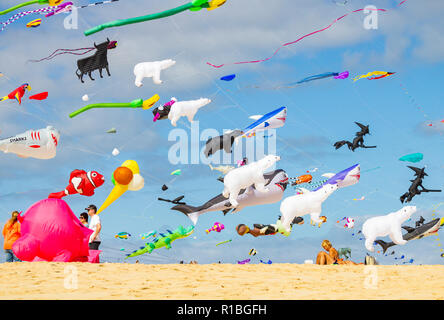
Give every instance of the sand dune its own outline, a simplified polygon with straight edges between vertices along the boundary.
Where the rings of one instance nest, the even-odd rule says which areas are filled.
[[[122,264],[107,263],[101,264],[77,263],[50,263],[44,262],[24,263],[4,263],[0,265],[1,274],[0,283],[0,299],[146,299],[150,300],[167,299],[233,299],[277,299],[281,300],[302,299],[444,299],[444,266],[439,265],[415,266],[326,266],[290,264],[252,265],[219,264],[197,265],[174,264],[164,265]]]

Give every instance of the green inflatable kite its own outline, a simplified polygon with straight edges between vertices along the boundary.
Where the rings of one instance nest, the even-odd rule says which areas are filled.
[[[164,247],[170,250],[172,242],[178,239],[186,238],[194,232],[194,226],[186,227],[180,226],[175,230],[173,232],[167,229],[168,235],[165,235],[159,232],[160,238],[153,239],[153,242],[146,243],[146,245],[128,255],[125,259],[133,257],[147,253],[151,253],[154,249],[158,249]]]
[[[88,110],[95,108],[141,108],[145,110],[146,110],[152,107],[160,98],[156,93],[154,96],[147,100],[139,99],[134,100],[129,103],[103,103],[91,104],[84,107],[71,113],[68,117],[72,118]]]
[[[194,11],[198,11],[204,8],[207,8],[207,10],[212,10],[217,8],[223,5],[227,0],[194,0],[186,4],[172,9],[157,13],[138,17],[117,20],[102,24],[94,27],[85,31],[84,34],[87,36],[101,31],[108,28],[116,27],[148,21],[162,18],[174,15],[182,12],[187,10]]]

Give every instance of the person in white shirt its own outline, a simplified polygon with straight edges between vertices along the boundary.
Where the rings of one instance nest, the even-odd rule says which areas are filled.
[[[101,224],[99,216],[96,214],[97,210],[96,206],[94,205],[90,205],[84,209],[88,211],[87,212],[90,217],[89,228],[93,230],[93,232],[90,237],[89,242],[89,249],[92,250],[98,250],[101,243],[100,236],[99,236],[101,229]]]

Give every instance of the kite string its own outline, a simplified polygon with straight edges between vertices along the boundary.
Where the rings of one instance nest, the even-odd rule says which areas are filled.
[[[96,49],[97,48],[88,47],[90,48],[67,49],[58,49],[48,56],[39,60],[27,60],[30,62],[34,62],[34,63],[43,61],[44,60],[50,60],[55,57],[64,54],[83,55],[88,53]],[[81,53],[77,53],[74,51],[83,51],[81,50],[86,50],[85,52]]]
[[[305,38],[320,32],[322,32],[328,29],[333,25],[342,19],[350,14],[350,13],[348,13],[334,20],[331,24],[324,28],[323,29],[317,30],[303,36],[296,40],[291,42],[285,43],[280,47],[269,57],[264,59],[248,61],[238,62],[232,63],[235,64],[244,64],[255,63],[264,62],[269,60],[275,56],[280,50],[281,49],[285,47],[296,43],[304,39]],[[354,13],[365,10],[376,11],[388,11],[385,9],[362,8],[352,11],[351,13]],[[215,65],[208,62],[205,63],[215,68],[220,68],[226,65],[227,64]]]

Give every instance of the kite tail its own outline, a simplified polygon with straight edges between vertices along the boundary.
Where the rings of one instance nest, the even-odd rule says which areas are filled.
[[[0,102],[6,100],[10,99],[9,98],[8,96],[4,96],[4,97],[0,99]]]
[[[376,240],[375,243],[380,245],[382,247],[383,251],[384,254],[386,251],[390,246],[385,241],[381,240]]]
[[[53,52],[53,53],[46,57],[38,60],[29,60],[29,62],[37,63],[46,60],[50,60],[56,57],[57,56],[65,54],[80,55],[84,55],[96,49],[94,48],[79,48],[77,49],[58,49]],[[75,52],[77,51],[85,51],[83,52]]]
[[[171,210],[175,210],[181,212],[187,216],[194,224],[196,224],[199,216],[198,212],[200,209],[199,207],[195,207],[188,205],[180,204],[182,205],[177,205],[171,208]]]

